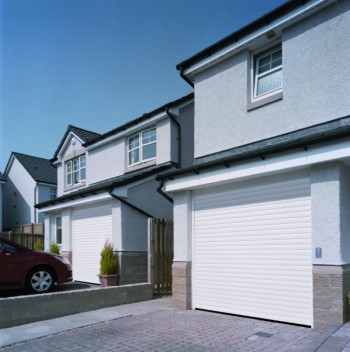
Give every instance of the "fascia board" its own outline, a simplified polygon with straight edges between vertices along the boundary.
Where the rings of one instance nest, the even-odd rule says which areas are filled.
[[[163,191],[168,192],[175,192],[179,191],[192,190],[209,186],[223,184],[228,182],[235,181],[284,172],[296,170],[309,167],[316,164],[340,160],[350,160],[350,140],[347,140],[339,142],[310,148],[306,150],[300,149],[296,151],[282,154],[277,156],[270,156],[264,160],[245,162],[235,165],[231,165],[229,169],[225,167],[218,169],[205,171],[201,171],[200,174],[182,177],[172,180],[166,180],[164,183]]]
[[[87,152],[88,151],[92,150],[109,143],[115,140],[122,138],[140,130],[144,128],[148,125],[154,124],[156,122],[168,116],[166,113],[167,112],[163,112],[158,114],[153,117],[142,122],[121,132],[117,133],[91,145],[86,147]]]
[[[281,30],[287,26],[293,24],[307,16],[311,15],[316,8],[327,3],[327,5],[335,1],[336,0],[313,0],[301,9],[297,9],[286,15],[272,22],[267,26],[248,35],[243,39],[238,42],[228,46],[227,47],[216,52],[209,57],[210,58],[200,60],[199,62],[184,70],[183,74],[186,76],[191,77],[199,72],[215,63],[219,62],[245,48],[249,44],[259,38],[265,35],[269,32],[275,30]]]
[[[70,131],[65,140],[62,146],[57,154],[57,159],[59,159],[52,164],[56,165],[59,164],[61,161],[61,153],[65,150],[69,143],[69,142],[73,136],[75,138],[82,144],[84,144],[84,141],[75,134],[74,132]]]
[[[36,210],[40,213],[46,213],[58,211],[67,208],[80,206],[90,204],[95,202],[104,200],[111,199],[111,197],[107,192],[100,194],[82,198],[76,199],[70,201],[66,201],[56,205],[50,206],[44,208],[38,209]]]
[[[3,176],[7,177],[9,173],[15,159],[15,156],[13,155],[12,154],[6,166]]]

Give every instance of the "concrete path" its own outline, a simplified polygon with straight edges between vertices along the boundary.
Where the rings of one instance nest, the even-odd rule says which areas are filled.
[[[65,351],[82,351],[86,352],[101,351],[213,351],[262,352],[281,352],[285,351],[294,352],[350,352],[350,325],[346,324],[337,331],[329,330],[320,332],[299,326],[221,314],[202,311],[184,311],[173,309],[171,305],[171,298],[167,297],[150,301],[108,308],[30,324],[0,330],[0,350],[4,352]]]

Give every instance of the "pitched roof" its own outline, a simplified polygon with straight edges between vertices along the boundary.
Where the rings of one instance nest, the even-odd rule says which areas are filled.
[[[160,165],[153,165],[143,169],[138,170],[109,179],[98,182],[87,187],[64,195],[56,198],[52,200],[45,201],[34,206],[39,209],[73,200],[81,198],[84,198],[88,196],[95,195],[99,193],[112,191],[115,188],[130,184],[137,181],[151,176],[155,176],[161,172],[171,169],[175,166],[172,162],[168,162]]]
[[[187,82],[193,86],[193,84],[187,77],[183,75],[183,71],[193,65],[199,62],[204,59],[208,58],[217,52],[221,50],[234,43],[241,41],[245,37],[258,30],[268,25],[272,22],[286,15],[294,10],[304,6],[304,5],[312,0],[288,0],[287,2],[281,5],[270,12],[264,15],[252,22],[241,28],[215,43],[197,53],[191,57],[183,61],[176,66],[177,70],[179,70],[181,75]]]
[[[50,160],[33,156],[28,155],[15,152],[12,152],[10,159],[14,157],[18,160],[30,175],[36,182],[46,183],[53,184],[53,185],[57,184],[57,172],[55,167],[51,164]],[[10,164],[5,168],[7,169]]]
[[[202,171],[217,167],[228,167],[237,162],[245,161],[256,158],[263,158],[274,153],[283,152],[297,148],[302,148],[307,150],[308,146],[319,143],[332,141],[344,137],[350,136],[350,115],[344,117],[291,132],[285,134],[244,145],[220,152],[199,158],[195,159],[195,165],[187,168],[166,172],[158,176],[156,180],[167,179],[172,179],[176,176],[182,176],[193,173],[198,174]]]
[[[141,116],[126,123],[99,136],[93,140],[88,141],[84,144],[87,146],[111,136],[124,131],[129,128],[135,126],[140,123],[147,120],[160,113],[166,111],[166,110],[179,105],[194,98],[194,93],[191,93],[174,101],[168,103],[148,113],[146,113]]]
[[[72,125],[68,125],[67,129],[59,145],[54,154],[53,160],[57,158],[57,156],[65,141],[70,132],[74,133],[78,138],[82,140],[83,143],[87,143],[99,137],[100,135],[101,134],[95,132],[86,130]]]

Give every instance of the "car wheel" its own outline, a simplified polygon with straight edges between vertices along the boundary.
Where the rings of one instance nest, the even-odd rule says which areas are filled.
[[[51,270],[52,269],[40,267],[42,268],[37,268],[31,271],[28,276],[27,281],[27,285],[26,285],[28,290],[34,293],[44,293],[50,291],[54,285],[55,281],[55,277],[53,271]]]

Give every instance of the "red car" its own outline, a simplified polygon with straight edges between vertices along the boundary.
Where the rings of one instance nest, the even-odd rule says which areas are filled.
[[[5,238],[0,237],[0,290],[9,289],[16,289],[25,288],[33,293],[44,293],[50,291],[55,284],[60,284],[72,281],[72,268],[70,262],[65,258],[61,256],[39,251],[33,251]]]

